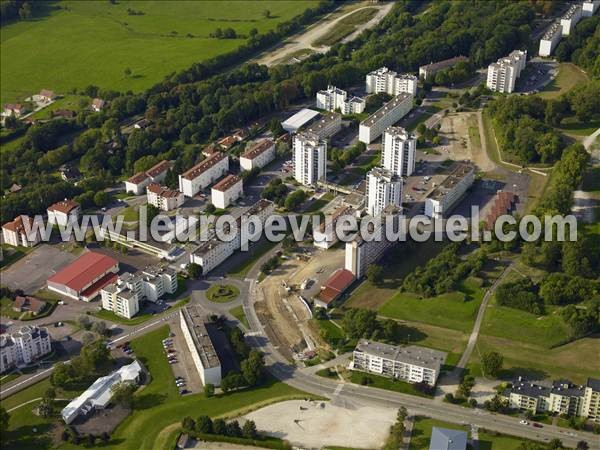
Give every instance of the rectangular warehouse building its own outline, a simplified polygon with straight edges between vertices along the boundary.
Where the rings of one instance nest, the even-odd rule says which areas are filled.
[[[197,370],[204,385],[209,384],[219,386],[221,381],[221,364],[211,339],[207,331],[202,310],[196,306],[186,306],[180,310],[180,325],[189,350]]]

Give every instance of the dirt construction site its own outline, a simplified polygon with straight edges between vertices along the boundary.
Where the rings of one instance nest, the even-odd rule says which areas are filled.
[[[296,353],[300,353],[306,350],[314,350],[321,345],[320,337],[311,332],[308,321],[312,318],[309,308],[305,301],[309,301],[312,297],[318,293],[322,284],[335,270],[344,266],[344,247],[332,248],[328,250],[316,250],[311,244],[310,248],[305,248],[282,261],[281,265],[260,283],[257,288],[257,296],[256,311],[270,339],[282,354],[291,361]]]

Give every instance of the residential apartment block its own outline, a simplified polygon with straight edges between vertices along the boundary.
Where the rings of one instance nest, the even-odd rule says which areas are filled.
[[[425,202],[425,215],[431,218],[438,219],[446,215],[457,203],[471,186],[474,180],[474,168],[472,164],[465,162],[456,162],[450,168],[447,177],[430,193]]]
[[[582,16],[584,17],[588,17],[593,16],[600,5],[600,0],[587,0],[582,2]]]
[[[236,251],[241,248],[241,237],[239,231],[234,239],[229,241],[221,240],[214,234],[200,244],[190,255],[190,262],[201,266],[203,275],[207,274],[227,259]],[[275,211],[275,207],[274,203],[265,199],[261,199],[246,211],[238,220],[238,231],[241,219],[245,216],[254,216],[258,217],[264,227],[268,218],[273,215]]]
[[[461,56],[454,57],[444,60],[419,67],[419,76],[423,78],[424,80],[428,80],[438,72],[442,70],[450,68],[460,62],[467,62],[468,58]]]
[[[69,223],[77,223],[82,212],[80,206],[77,202],[66,199],[53,204],[47,208],[48,220],[49,223],[61,226],[65,226]]]
[[[552,24],[542,37],[540,41],[539,48],[538,52],[539,56],[546,57],[550,56],[559,42],[562,36],[562,28],[561,23],[557,21]]]
[[[392,126],[408,113],[413,108],[413,98],[412,94],[404,93],[400,93],[365,120],[359,124],[359,140],[367,144],[370,143],[381,135],[387,127]]]
[[[179,189],[186,197],[193,197],[201,190],[206,188],[227,173],[229,169],[229,156],[223,153],[217,152],[210,156],[179,176]]]
[[[333,136],[341,130],[341,115],[337,113],[325,113],[327,114],[322,114],[315,120],[306,127],[305,131],[316,136],[321,139],[327,139]]]
[[[179,312],[181,329],[190,353],[200,377],[203,385],[212,384],[219,387],[221,381],[221,363],[206,327],[203,311],[200,307],[193,305],[182,307]]]
[[[381,239],[365,240],[358,235],[354,240],[346,243],[345,248],[345,269],[353,273],[356,278],[359,279],[366,275],[368,266],[377,262],[384,254],[388,250],[397,242],[388,240],[384,238],[385,228],[389,220],[395,222],[389,225],[398,230],[399,213],[398,209],[393,207],[389,207],[384,212],[382,223],[379,231],[382,237]]]
[[[448,353],[417,346],[396,346],[360,339],[354,351],[351,369],[374,373],[379,375],[412,383],[426,383],[431,386],[435,386],[440,370],[446,359]]]
[[[561,17],[560,22],[562,29],[562,36],[566,36],[570,35],[581,18],[582,16],[582,4],[577,3],[571,5],[565,14]]]
[[[241,197],[243,196],[243,183],[241,178],[237,175],[229,174],[219,182],[212,187],[211,192],[211,203],[217,208],[224,209]]]
[[[242,170],[250,171],[256,168],[263,168],[276,158],[276,149],[274,141],[270,139],[264,139],[249,147],[240,157],[240,166]]]
[[[345,205],[341,205],[330,214],[325,216],[319,226],[313,230],[313,241],[315,246],[319,248],[327,249],[334,245],[338,242],[337,234],[335,231],[337,222],[341,217],[353,214],[354,210],[349,206]]]
[[[379,216],[384,210],[390,206],[400,207],[402,200],[402,191],[403,181],[399,176],[388,170],[380,167],[375,167],[366,175],[366,213],[372,216]]]
[[[416,140],[415,136],[409,133],[403,127],[387,127],[383,134],[382,157],[381,163],[382,167],[399,176],[411,176],[415,169],[416,155]]]
[[[170,211],[179,208],[184,202],[184,194],[178,190],[172,190],[164,186],[162,186],[157,183],[152,183],[146,187],[147,193],[147,198],[148,204],[152,205],[164,211]]]
[[[294,154],[294,179],[303,185],[308,186],[312,185],[326,177],[327,153],[327,145],[326,141],[313,134],[304,132],[297,134],[294,138],[293,148]]]
[[[9,245],[14,246],[32,247],[38,244],[41,240],[41,235],[39,231],[34,233],[31,231],[33,224],[33,219],[25,215],[20,215],[11,222],[6,223],[2,227],[2,232],[3,242]],[[31,233],[27,233],[28,229]]]
[[[498,61],[489,65],[487,75],[487,87],[493,91],[505,93],[513,93],[517,79],[526,65],[527,51],[515,50],[506,57],[498,59]]]
[[[45,355],[51,352],[51,343],[50,336],[46,328],[27,325],[22,327],[17,331],[10,334],[4,334],[0,335],[0,373],[15,367],[25,366]]]
[[[116,281],[104,287],[100,292],[101,296],[102,308],[111,311],[120,316],[130,319],[138,313],[140,308],[140,303],[144,300],[155,302],[167,294],[174,294],[177,290],[178,285],[176,272],[172,269],[168,267],[154,266],[150,266],[135,274],[127,273],[120,275]]]
[[[322,109],[332,112],[338,110],[344,115],[351,114],[363,113],[366,104],[365,100],[359,97],[352,97],[348,100],[348,95],[346,91],[340,89],[334,86],[328,86],[326,90],[319,91],[316,95],[316,107]]]
[[[600,422],[600,380],[589,377],[585,386],[576,385],[568,380],[558,380],[549,385],[538,384],[530,382],[520,377],[513,383],[512,387],[504,391],[504,396],[507,397],[511,408],[522,410],[529,410],[535,413],[549,412],[564,415],[582,417],[595,422]]]
[[[125,191],[137,195],[141,195],[149,184],[154,183],[160,184],[166,177],[168,171],[172,165],[169,161],[163,160],[146,171],[140,172],[129,178],[125,183]]]
[[[409,74],[398,74],[394,71],[389,70],[387,67],[382,67],[374,71],[373,71],[366,75],[366,92],[375,94],[382,93],[386,93],[392,96],[396,96],[401,93],[407,93],[416,96],[418,87],[418,79],[415,75]]]

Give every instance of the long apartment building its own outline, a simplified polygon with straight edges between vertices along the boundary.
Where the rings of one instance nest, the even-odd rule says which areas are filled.
[[[234,239],[227,241],[219,239],[214,233],[206,240],[201,243],[190,255],[190,262],[201,266],[203,275],[207,274],[223,262],[241,247],[241,237],[239,231]],[[240,221],[243,216],[257,216],[264,227],[268,218],[274,214],[275,210],[275,206],[273,202],[265,199],[261,199],[245,212],[244,215],[238,219],[238,232],[239,230]]]
[[[193,361],[203,384],[212,384],[219,387],[221,381],[221,363],[206,327],[204,314],[200,307],[193,305],[189,305],[181,309],[179,313],[181,329]]]
[[[385,226],[391,226],[397,231],[399,224],[399,212],[397,208],[390,206],[384,212],[382,216],[383,219],[380,227],[381,239],[364,240],[359,234],[351,241],[347,242],[345,246],[345,269],[351,272],[358,280],[366,275],[367,268],[372,264],[376,263],[396,242],[385,239]]]
[[[386,128],[395,124],[411,110],[413,106],[413,95],[406,93],[400,93],[374,113],[359,124],[359,140],[364,143],[369,144],[380,136]]]
[[[206,188],[227,173],[229,169],[229,156],[221,152],[217,152],[210,156],[179,176],[179,190],[187,197],[193,197],[201,190]]]
[[[489,65],[487,75],[487,86],[490,90],[503,93],[512,93],[515,88],[516,81],[519,77],[526,64],[527,55],[527,51],[515,50],[506,57],[498,59],[498,61]]]
[[[577,3],[571,5],[565,14],[561,17],[560,22],[562,29],[562,36],[566,36],[570,35],[573,31],[576,25],[582,17],[582,3]]]
[[[401,207],[403,181],[398,175],[386,169],[379,167],[375,167],[366,175],[366,213],[372,216],[379,216],[388,206]]]
[[[586,386],[576,385],[568,380],[556,380],[550,385],[536,384],[520,378],[515,381],[511,387],[504,392],[504,396],[507,397],[511,408],[522,410],[529,410],[535,413],[547,412],[582,417],[595,422],[600,422],[600,379],[588,378]]]
[[[217,208],[224,209],[241,197],[243,196],[243,181],[238,175],[229,174],[211,188],[211,203]]]
[[[161,210],[168,211],[179,208],[184,202],[184,195],[181,191],[170,189],[157,183],[152,183],[146,187],[147,195],[147,201],[149,205],[152,205]]]
[[[275,159],[276,155],[276,149],[274,141],[270,139],[264,139],[250,146],[240,157],[240,166],[242,170],[250,171],[256,168],[262,168]]]
[[[326,141],[313,134],[304,132],[297,134],[294,138],[293,148],[294,154],[294,179],[303,185],[308,186],[315,184],[317,181],[326,179],[327,153],[327,145]]]
[[[409,74],[400,74],[385,67],[382,67],[374,71],[373,71],[366,75],[366,92],[375,94],[382,93],[386,93],[390,95],[395,96],[401,93],[408,93],[416,97],[418,86],[418,79],[415,75]]]
[[[431,386],[435,386],[440,370],[446,359],[447,353],[423,347],[411,345],[407,346],[397,346],[360,339],[354,351],[353,356],[352,369],[371,373],[412,383],[426,383]]]
[[[20,215],[11,222],[6,223],[2,227],[2,235],[4,243],[16,247],[20,246],[27,247],[32,247],[38,244],[41,240],[41,235],[39,231],[35,233],[31,232],[33,225],[33,219],[25,215]]]
[[[28,365],[43,356],[51,352],[51,343],[50,336],[46,328],[27,325],[22,327],[17,331],[11,334],[4,334],[0,335],[0,374],[12,368]]]
[[[382,167],[399,176],[405,177],[412,175],[415,169],[416,159],[416,140],[415,136],[411,134],[401,127],[387,127],[383,134],[383,139],[381,163]]]
[[[425,215],[434,219],[439,219],[446,215],[456,204],[463,196],[473,183],[474,179],[474,166],[467,162],[456,162],[450,167],[449,172],[445,179],[428,196],[425,201]]]
[[[346,91],[333,86],[328,86],[326,90],[321,90],[316,93],[316,107],[322,109],[333,112],[339,110],[343,115],[363,113],[366,104],[365,100],[359,97],[352,97],[348,100],[348,95]]]
[[[600,5],[600,0],[587,0],[582,2],[582,16],[584,17],[588,17],[593,16]]]
[[[327,139],[333,136],[341,130],[341,115],[337,113],[333,112],[331,113],[321,114],[318,118],[309,124],[305,129],[305,131],[316,136],[321,139]]]
[[[172,269],[168,267],[154,266],[150,266],[135,274],[127,273],[120,275],[117,281],[106,286],[100,291],[101,297],[102,308],[113,312],[118,315],[129,319],[135,316],[140,310],[140,303],[144,300],[155,302],[167,294],[174,294],[177,290],[178,285],[176,272]]]
[[[559,20],[552,24],[544,34],[540,40],[539,48],[538,52],[539,56],[546,57],[550,56],[560,41],[562,36],[562,26]]]

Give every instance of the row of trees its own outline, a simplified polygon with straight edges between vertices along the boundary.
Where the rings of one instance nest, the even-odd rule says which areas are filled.
[[[600,78],[600,65],[597,63],[600,58],[600,17],[596,16],[581,19],[569,36],[561,40],[555,51],[555,55],[558,60],[562,62],[573,62],[587,72],[594,78]]]
[[[93,379],[106,374],[110,369],[111,365],[110,352],[106,345],[101,341],[97,341],[92,343],[84,345],[78,355],[71,359],[69,363],[60,362],[55,365],[50,380],[51,384],[56,388],[69,389],[76,389],[88,384]]]
[[[200,435],[212,434],[216,435],[250,439],[255,439],[259,437],[255,422],[251,420],[246,420],[242,428],[237,420],[233,420],[228,423],[223,419],[216,419],[213,421],[208,415],[201,415],[195,420],[189,416],[184,417],[181,423],[183,432],[196,436]]]
[[[240,366],[241,372],[230,372],[222,379],[220,387],[225,392],[245,387],[257,386],[262,381],[264,368],[264,359],[262,354],[258,351],[250,348],[245,342],[243,333],[239,328],[235,328],[228,330],[228,338],[230,343],[240,362]]]

